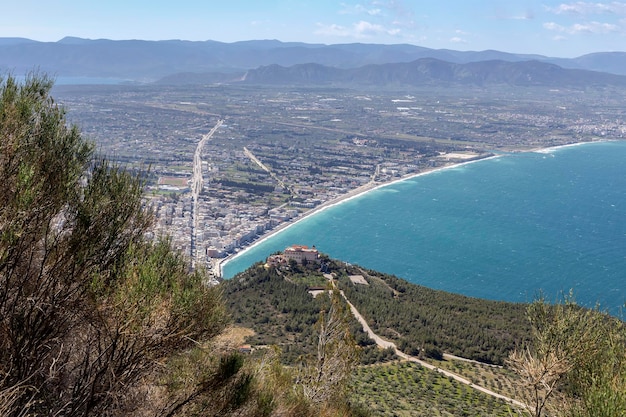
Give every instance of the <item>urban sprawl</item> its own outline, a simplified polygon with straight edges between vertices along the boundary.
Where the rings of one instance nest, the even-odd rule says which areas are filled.
[[[465,161],[479,159],[499,153],[542,148],[580,142],[623,139],[626,134],[624,92],[611,90],[569,91],[504,87],[494,92],[476,88],[393,92],[225,86],[217,85],[187,87],[126,85],[122,86],[58,86],[55,95],[68,111],[68,117],[110,158],[132,169],[147,173],[146,202],[153,208],[156,218],[155,236],[170,235],[174,246],[189,255],[195,265],[203,265],[219,276],[219,263],[269,232],[331,201],[351,193],[406,176]]]

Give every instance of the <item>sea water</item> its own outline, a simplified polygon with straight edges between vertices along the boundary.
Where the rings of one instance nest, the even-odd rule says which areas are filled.
[[[584,144],[536,152],[514,153],[438,171],[379,188],[308,217],[246,250],[224,265],[223,275],[229,278],[272,253],[294,244],[314,246],[331,257],[398,276],[416,284],[475,297],[509,301],[530,302],[541,294],[548,300],[555,300],[572,289],[578,302],[590,306],[598,304],[616,314],[626,300],[626,141]]]

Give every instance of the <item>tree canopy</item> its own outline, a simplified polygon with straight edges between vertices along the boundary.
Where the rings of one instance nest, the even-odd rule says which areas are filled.
[[[280,416],[356,415],[357,411],[335,394],[314,401],[306,396],[303,389],[295,389],[297,374],[278,363],[279,353],[271,350],[257,358],[247,358],[231,348],[220,348],[216,338],[230,322],[219,286],[207,286],[207,276],[200,270],[191,271],[189,261],[171,248],[168,238],[147,239],[154,218],[144,202],[144,180],[95,154],[94,144],[82,137],[77,127],[67,123],[65,110],[50,96],[53,81],[45,75],[33,74],[20,83],[10,76],[0,82],[0,416],[84,416],[159,415],[171,417],[189,415],[226,416]],[[334,358],[333,336],[321,351]],[[320,363],[314,361],[298,375],[311,375]],[[320,325],[333,328],[334,314]],[[325,375],[337,376],[335,370],[324,370]]]
[[[626,328],[623,321],[596,308],[588,309],[578,306],[571,294],[560,303],[553,305],[546,303],[544,299],[539,299],[528,306],[528,317],[533,329],[533,337],[529,343],[511,352],[507,362],[510,368],[520,376],[526,388],[525,401],[532,416],[555,415],[578,417],[591,416],[611,416],[626,415]],[[550,408],[550,397],[559,397]]]
[[[171,250],[167,239],[154,243],[144,238],[153,216],[142,204],[143,183],[141,179],[95,155],[93,144],[83,138],[76,126],[68,126],[64,110],[49,96],[53,81],[45,76],[34,74],[21,84],[9,75],[0,85],[0,270],[0,414],[12,416],[29,415],[62,415],[66,416],[109,415],[132,412],[138,405],[137,399],[147,396],[146,378],[158,371],[158,362],[211,338],[225,328],[226,318],[218,291],[203,285],[203,274],[189,271],[186,260]]]

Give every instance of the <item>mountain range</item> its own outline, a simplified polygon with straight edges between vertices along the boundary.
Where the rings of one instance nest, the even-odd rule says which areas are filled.
[[[274,65],[261,67],[247,72],[240,81],[247,83],[269,85],[288,85],[377,86],[415,87],[420,86],[452,86],[456,85],[475,86],[504,85],[523,87],[537,86],[542,87],[569,87],[578,88],[612,86],[626,87],[626,76],[583,70],[565,69],[556,65],[538,61],[508,62],[500,60],[481,61],[464,64],[457,64],[430,58],[423,58],[412,62],[377,65],[369,65],[353,69],[341,69],[314,64],[300,64],[289,67]],[[171,80],[171,76],[162,81]]]
[[[0,38],[0,73],[24,74],[35,69],[60,77],[93,77],[125,80],[133,82],[190,83],[215,82],[240,82],[269,84],[310,83],[317,84],[386,85],[447,84],[454,83],[479,85],[496,84],[561,86],[566,85],[625,85],[626,76],[626,52],[601,52],[573,58],[556,58],[539,55],[517,54],[491,50],[481,51],[459,51],[443,49],[433,49],[407,44],[386,45],[361,43],[328,45],[268,40],[256,40],[228,43],[213,41],[200,41],[166,40],[162,41],[89,39],[67,37],[55,42],[41,42],[23,38]]]

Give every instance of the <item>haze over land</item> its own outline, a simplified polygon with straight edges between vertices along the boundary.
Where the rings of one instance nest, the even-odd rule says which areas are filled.
[[[60,0],[53,2],[28,1],[4,3],[0,23],[0,37],[19,37],[48,42],[57,41],[68,35],[93,39],[142,39],[151,40],[182,39],[194,41],[214,40],[224,42],[234,42],[255,39],[275,39],[285,42],[302,42],[318,44],[370,43],[385,44],[410,44],[436,49],[448,49],[468,51],[499,50],[508,52],[570,58],[596,52],[624,50],[626,3],[619,1],[602,1],[598,2],[546,0],[470,2],[457,0],[418,2],[403,0],[292,1],[288,0],[213,2],[186,0],[175,3],[161,0],[148,2],[115,0],[104,2],[92,0],[84,1]]]
[[[98,81],[83,80],[82,83],[102,83],[107,77],[122,82],[160,82],[164,84],[223,83],[272,84],[291,84],[300,85],[326,83],[348,86],[355,85],[395,86],[433,84],[496,84],[561,86],[566,85],[624,85],[624,79],[610,75],[626,75],[626,52],[600,52],[569,59],[535,55],[515,54],[491,50],[481,52],[431,49],[413,45],[347,44],[324,45],[273,41],[249,41],[233,43],[176,41],[94,40],[67,37],[52,43],[12,38],[0,38],[0,71],[21,75],[36,68],[60,78],[62,83],[64,77],[97,77],[103,79]],[[596,74],[589,71],[612,74]]]
[[[626,2],[589,2],[527,1],[523,3],[503,1],[470,3],[456,0],[420,4],[399,0],[378,0],[335,2],[274,1],[261,3],[250,1],[211,3],[187,0],[172,6],[167,2],[79,2],[64,0],[53,3],[36,4],[36,15],[22,3],[8,4],[0,18],[0,71],[20,75],[35,68],[57,77],[60,83],[76,82],[75,77],[84,77],[81,82],[147,82],[180,83],[244,82],[260,84],[293,83],[322,83],[336,85],[411,85],[426,83],[456,83],[477,85],[494,83],[521,84],[521,78],[532,79],[532,85],[564,84],[619,84],[624,81],[586,73],[577,73],[526,61],[557,65],[565,69],[587,70],[626,75]],[[406,76],[417,72],[430,75],[424,79]]]
[[[460,48],[429,48],[410,41],[420,29],[417,12],[405,2],[374,2],[363,4],[319,5],[315,12],[347,20],[334,26],[336,33],[352,19],[369,15],[372,30],[346,31],[333,37],[318,28],[315,43],[247,40],[233,42],[170,40],[164,41],[91,39],[67,36],[56,42],[34,41],[36,32],[12,32],[28,36],[0,38],[0,71],[22,75],[34,69],[58,77],[58,96],[69,109],[71,117],[106,153],[137,168],[151,163],[159,230],[173,234],[177,246],[198,261],[217,267],[219,260],[316,207],[356,190],[461,161],[483,158],[495,150],[516,150],[606,139],[620,139],[625,135],[622,102],[626,85],[626,52],[610,52],[610,43],[598,39],[623,39],[621,22],[626,3],[579,3],[532,6],[522,14],[506,8],[483,10],[479,6],[469,15],[486,24],[482,36],[466,34],[466,39],[479,38],[498,28],[513,40],[535,26],[534,36],[526,36],[528,47],[539,48],[530,40],[562,27],[559,45],[578,44],[584,39],[594,39],[592,53],[568,58],[550,41],[550,55],[493,50],[472,51],[461,36],[447,45]],[[190,201],[186,186],[193,172],[201,172],[205,184],[198,201]],[[193,157],[198,141],[214,127],[219,119],[224,121],[194,166]],[[242,29],[242,14],[232,16],[222,4],[209,15]],[[159,4],[139,15],[137,27],[154,23]],[[81,32],[93,37],[100,27],[95,16],[103,10],[94,6],[91,29]],[[285,17],[295,9],[276,3],[275,18]],[[177,8],[162,33],[178,28],[175,14],[185,11]],[[103,84],[112,86],[62,86],[66,84]],[[414,26],[401,26],[402,19],[412,19]],[[446,46],[427,42],[427,35],[423,45]],[[472,24],[467,17],[459,25]],[[509,43],[509,50],[522,50]],[[332,38],[342,42],[326,44]],[[595,24],[582,25],[591,18]]]

